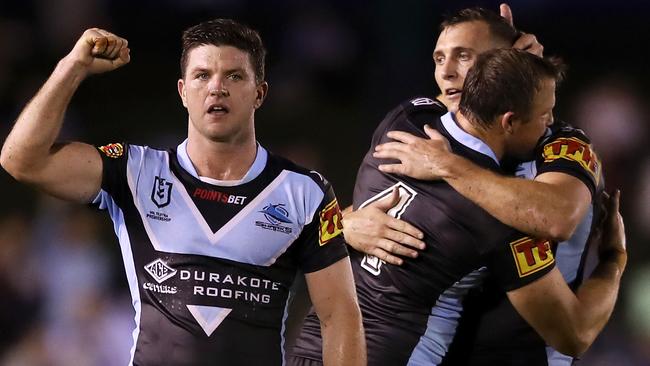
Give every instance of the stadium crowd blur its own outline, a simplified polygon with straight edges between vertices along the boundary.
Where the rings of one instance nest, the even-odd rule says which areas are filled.
[[[442,12],[476,4],[498,11],[498,1],[388,1],[359,2],[346,0],[313,1],[197,0],[3,0],[0,4],[0,136],[5,137],[23,106],[47,77],[58,60],[68,52],[84,29],[98,25],[130,40],[132,61],[126,68],[87,80],[74,98],[64,124],[63,137],[98,144],[127,141],[157,146],[176,146],[184,134],[187,119],[175,89],[179,75],[180,33],[189,25],[208,18],[233,17],[259,29],[269,51],[267,71],[271,94],[256,118],[258,138],[267,148],[323,173],[332,182],[343,205],[349,205],[357,167],[369,145],[372,131],[387,111],[410,96],[436,94],[431,56]],[[545,54],[561,55],[570,65],[568,77],[560,90],[555,115],[587,130],[602,158],[608,188],[622,188],[622,209],[628,236],[629,263],[617,307],[608,326],[580,363],[586,365],[650,365],[650,245],[650,154],[648,118],[650,72],[647,67],[650,26],[644,17],[650,6],[639,1],[622,2],[511,0],[516,27],[535,34],[545,47]],[[2,170],[0,182],[0,365],[123,365],[128,362],[133,314],[118,247],[108,216],[85,207],[72,206],[37,193],[15,182]]]

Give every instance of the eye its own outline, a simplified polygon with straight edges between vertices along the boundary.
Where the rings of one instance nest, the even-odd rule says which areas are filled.
[[[207,72],[201,72],[196,74],[195,78],[201,80],[206,80],[210,77],[209,76]]]
[[[434,60],[435,64],[440,65],[442,65],[444,63],[445,59],[445,57],[441,55],[436,55],[435,57],[434,55]]]
[[[243,78],[240,74],[236,73],[234,73],[229,75],[228,74],[228,79],[235,81],[239,81],[244,79]]]
[[[458,57],[460,61],[467,61],[471,59],[471,56],[469,52],[461,52]]]

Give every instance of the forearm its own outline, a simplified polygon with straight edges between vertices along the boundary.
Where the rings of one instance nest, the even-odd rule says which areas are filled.
[[[348,314],[345,316],[340,315],[321,322],[322,335],[323,341],[323,360],[325,366],[336,365],[353,365],[366,366],[366,347],[364,334],[360,314],[357,307],[356,316],[353,317]]]
[[[592,274],[579,288],[576,295],[581,305],[581,310],[576,314],[584,341],[588,346],[592,343],[608,321],[610,317],[616,302],[620,284],[620,280],[625,267],[626,255],[618,253],[612,256],[607,261],[601,261]]]
[[[507,177],[482,168],[459,156],[453,155],[449,160],[447,172],[443,178],[458,192],[485,210],[505,224],[535,237],[543,237],[558,240],[566,240],[572,230],[566,228],[569,213],[577,210],[571,198],[566,196],[564,191],[550,184],[512,177]],[[577,218],[573,222],[579,222],[581,217]],[[581,216],[581,212],[576,212],[576,216]]]
[[[2,149],[2,165],[11,173],[20,174],[38,170],[38,164],[46,164],[47,158],[54,143],[59,134],[62,125],[65,112],[75,91],[86,76],[84,69],[79,65],[64,58],[59,63],[50,77],[36,95],[28,104],[18,118]]]

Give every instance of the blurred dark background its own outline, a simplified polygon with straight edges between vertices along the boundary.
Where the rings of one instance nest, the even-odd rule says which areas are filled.
[[[268,49],[267,74],[271,92],[256,118],[258,139],[269,149],[320,171],[332,182],[344,207],[350,203],[356,170],[369,145],[372,130],[391,108],[414,95],[436,96],[431,57],[442,13],[477,5],[498,11],[498,1],[371,1],[139,0],[3,0],[0,4],[0,133],[3,141],[17,115],[86,28],[97,26],[129,39],[132,63],[112,73],[92,77],[81,86],[67,113],[62,138],[98,144],[121,141],[158,146],[175,146],[185,137],[187,118],[175,88],[179,76],[180,34],[188,26],[214,17],[232,17],[259,30]],[[611,2],[518,0],[510,2],[517,28],[536,35],[545,47],[545,55],[560,55],[571,67],[559,94],[555,116],[585,128],[600,153],[608,188],[622,188],[622,208],[627,230],[630,259],[615,315],[580,364],[589,365],[649,365],[650,361],[650,248],[650,148],[648,144],[648,50],[650,27],[646,17],[650,4],[642,1]],[[2,170],[0,177],[0,365],[126,365],[132,340],[133,315],[118,247],[108,215],[50,199],[16,182]]]

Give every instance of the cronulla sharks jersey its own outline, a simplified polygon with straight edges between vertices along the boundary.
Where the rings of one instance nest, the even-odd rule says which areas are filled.
[[[256,160],[247,175],[239,182],[209,182],[199,178],[190,161],[183,142],[176,150],[165,151],[131,144],[112,144],[100,147],[104,167],[101,191],[94,203],[110,213],[119,240],[135,313],[136,328],[133,333],[132,365],[281,365],[284,360],[283,348],[286,313],[290,287],[297,271],[312,272],[329,266],[348,254],[341,238],[341,214],[331,187],[319,174],[299,167],[258,147]]]
[[[359,169],[354,194],[354,206],[358,208],[390,195],[393,189],[399,189],[401,200],[387,213],[414,225],[423,231],[426,247],[417,258],[407,258],[402,266],[391,265],[378,258],[352,250],[350,254],[359,303],[362,313],[368,351],[368,364],[374,366],[415,365],[438,365],[445,359],[447,350],[454,337],[459,320],[464,316],[465,297],[470,290],[480,286],[488,272],[495,278],[502,292],[520,288],[540,278],[554,268],[555,263],[549,241],[533,239],[506,226],[460,194],[444,181],[429,182],[381,172],[377,166],[387,161],[373,157],[374,146],[390,141],[385,133],[396,130],[403,131],[426,138],[423,128],[424,124],[429,124],[449,140],[452,150],[481,166],[497,172],[502,171],[494,153],[485,143],[463,131],[453,118],[439,102],[428,98],[416,98],[393,109],[375,131],[370,148]],[[307,318],[292,353],[294,357],[320,360],[321,343],[318,319],[312,312]]]

